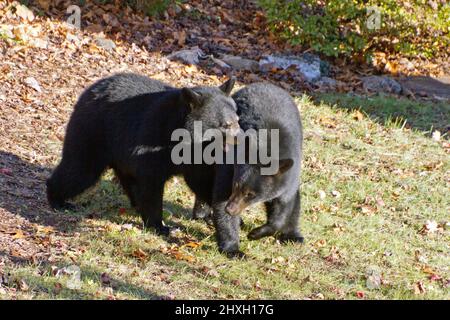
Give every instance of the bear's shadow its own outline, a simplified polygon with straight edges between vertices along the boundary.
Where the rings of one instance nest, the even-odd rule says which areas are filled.
[[[123,223],[129,220],[133,224],[142,229],[140,218],[136,218],[137,215],[130,205],[120,186],[112,180],[103,179],[94,187],[84,193],[73,202],[77,210],[71,211],[55,211],[50,208],[47,201],[45,180],[51,175],[52,168],[30,163],[16,155],[5,151],[0,151],[0,208],[12,214],[20,216],[33,223],[45,226],[50,226],[61,232],[70,233],[77,231],[79,223],[86,218],[105,219],[118,223]],[[164,201],[164,206],[171,214],[165,219],[170,226],[186,230],[184,226],[173,221],[172,216],[178,218],[190,218],[192,210],[177,203],[169,201]],[[197,228],[193,230],[190,225],[189,230],[199,236],[209,236]],[[127,214],[120,217],[120,212],[124,210]]]

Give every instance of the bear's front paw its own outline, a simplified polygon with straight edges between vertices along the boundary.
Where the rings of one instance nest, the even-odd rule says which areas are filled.
[[[67,202],[64,202],[60,204],[56,204],[52,205],[52,208],[57,211],[76,211],[76,206],[72,204]]]
[[[275,228],[269,225],[264,225],[260,227],[258,227],[250,231],[248,235],[248,239],[253,240],[257,240],[267,236],[270,236],[275,234]]]
[[[295,233],[293,234],[281,234],[279,237],[279,241],[280,239],[281,243],[287,243],[291,242],[296,243],[303,243],[304,241],[304,237],[299,233]]]
[[[239,243],[237,242],[228,241],[230,242],[225,241],[225,242],[219,244],[219,252],[223,253],[224,254],[229,258],[235,258],[242,259],[246,257],[245,253],[239,250]]]
[[[170,232],[171,229],[169,227],[165,226],[157,226],[159,227],[154,227],[155,231],[158,235],[165,236],[169,236]]]
[[[233,259],[240,259],[242,260],[247,258],[247,255],[243,252],[239,250],[235,250],[237,251],[231,251],[223,252],[228,258]]]

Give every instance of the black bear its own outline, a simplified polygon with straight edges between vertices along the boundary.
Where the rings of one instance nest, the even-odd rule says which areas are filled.
[[[176,89],[164,83],[140,75],[125,73],[102,79],[86,89],[77,102],[69,121],[64,142],[61,162],[47,181],[47,195],[50,205],[54,208],[60,208],[67,205],[66,200],[73,198],[95,184],[105,169],[109,167],[113,169],[130,200],[142,217],[146,227],[154,227],[158,233],[167,234],[169,229],[162,224],[162,201],[164,184],[172,175],[189,173],[189,165],[176,165],[171,161],[172,133],[175,129],[185,128],[192,134],[195,121],[201,121],[203,130],[213,128],[229,134],[239,128],[235,103],[229,95],[236,79],[230,79],[218,88],[212,87],[200,87]]]
[[[258,239],[267,236],[278,234],[282,240],[302,242],[303,238],[299,230],[300,204],[300,172],[302,152],[302,124],[297,106],[289,94],[284,90],[274,85],[263,83],[249,85],[232,96],[236,103],[240,127],[245,131],[252,129],[259,133],[263,129],[268,130],[269,135],[271,129],[278,129],[279,136],[277,140],[268,140],[268,150],[272,159],[278,162],[278,169],[270,175],[263,175],[260,169],[267,168],[267,163],[262,164],[258,156],[256,163],[248,164],[249,158],[246,154],[246,163],[240,163],[216,165],[213,192],[211,203],[204,203],[203,199],[196,199],[196,204],[194,208],[194,217],[198,218],[207,215],[210,209],[208,205],[212,207],[214,223],[216,227],[217,239],[221,251],[233,256],[241,256],[239,249],[239,239],[240,219],[238,215],[247,206],[260,202],[264,202],[267,213],[267,223],[251,231],[248,235],[249,239]],[[279,142],[279,154],[274,154],[273,143]],[[248,144],[244,151],[249,152]]]

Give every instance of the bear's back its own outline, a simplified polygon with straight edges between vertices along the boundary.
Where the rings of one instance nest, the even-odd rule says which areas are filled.
[[[74,107],[87,105],[87,102],[91,103],[95,102],[96,104],[101,103],[105,104],[118,102],[135,97],[140,95],[159,92],[174,89],[174,88],[167,84],[158,80],[152,79],[146,76],[132,73],[118,73],[98,81],[93,84],[84,91],[80,97],[76,106]]]

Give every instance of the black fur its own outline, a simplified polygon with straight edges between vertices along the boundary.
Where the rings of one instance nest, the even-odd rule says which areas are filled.
[[[174,165],[171,160],[171,134],[175,129],[182,128],[192,130],[193,122],[197,120],[202,121],[204,131],[210,128],[219,128],[225,130],[224,123],[237,122],[235,102],[228,96],[234,83],[234,79],[228,81],[219,88],[203,87],[177,89],[159,81],[135,74],[117,74],[94,83],[81,95],[70,118],[65,137],[61,162],[47,181],[47,194],[50,205],[54,208],[60,208],[67,205],[66,200],[73,198],[95,184],[106,168],[113,168],[130,200],[141,215],[146,227],[153,227],[161,233],[167,233],[168,229],[162,225],[162,201],[164,185],[168,178],[175,174],[185,174],[191,182],[196,172],[195,165]]]
[[[303,238],[299,230],[300,202],[300,173],[302,150],[302,126],[300,117],[296,104],[286,91],[271,84],[260,83],[250,85],[234,94],[233,98],[237,104],[240,126],[243,130],[252,129],[280,129],[280,148],[279,152],[280,166],[278,173],[271,176],[265,176],[260,174],[261,164],[253,164],[217,165],[212,204],[213,218],[216,228],[218,245],[220,249],[228,254],[243,255],[239,250],[239,213],[241,209],[259,202],[264,202],[267,213],[267,223],[251,231],[248,236],[251,240],[277,234],[284,241],[290,241],[302,242]],[[203,213],[208,211],[200,199],[196,201],[196,208],[202,206]],[[194,217],[198,215],[194,209]]]

